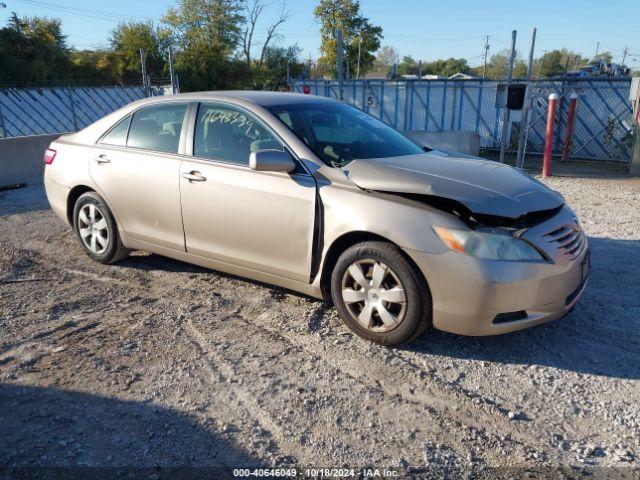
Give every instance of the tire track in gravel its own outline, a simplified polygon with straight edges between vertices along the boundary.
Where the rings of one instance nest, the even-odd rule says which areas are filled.
[[[244,386],[233,386],[235,391],[251,398],[259,397],[259,402],[252,400],[251,413],[263,411],[263,416],[273,420],[269,427],[277,429],[279,439],[290,439],[284,446],[304,463],[323,466],[384,461],[378,454],[373,459],[365,449],[351,446],[370,443],[372,439],[363,436],[362,419],[371,416],[370,430],[385,429],[387,436],[394,427],[386,423],[397,419],[398,415],[416,425],[428,424],[424,434],[442,441],[450,440],[439,435],[430,412],[413,404],[392,399],[378,388],[371,388],[346,375],[342,377],[339,369],[330,369],[318,357],[310,357],[307,351],[284,341],[273,342],[273,335],[267,331],[254,329],[251,323],[237,315],[215,323],[215,343],[223,349],[207,350],[218,365],[222,364],[230,370],[226,373],[244,383],[249,380],[251,385],[249,395]],[[422,455],[421,448],[407,449],[398,438],[386,440],[387,462],[395,461],[398,455],[410,455],[413,462]],[[214,340],[202,332],[204,325],[210,326],[212,321],[202,318],[198,321],[188,320],[189,325],[205,344]],[[256,366],[272,364],[272,368],[264,368],[262,374]],[[248,326],[252,332],[249,336],[244,333]],[[256,346],[266,344],[265,350]],[[284,363],[284,368],[274,368]]]
[[[193,344],[203,355],[210,374],[210,379],[217,383],[222,384],[232,388],[232,403],[237,406],[231,408],[237,417],[237,407],[251,417],[255,417],[264,431],[275,437],[276,444],[289,455],[299,458],[303,452],[300,451],[299,444],[292,441],[293,437],[285,434],[282,425],[275,420],[272,415],[263,407],[250,390],[237,383],[231,384],[239,375],[233,364],[209,345],[209,341],[193,324],[192,320],[186,320],[189,338]],[[329,459],[321,459],[327,461]]]
[[[380,389],[384,396],[399,398],[408,405],[418,405],[430,412],[432,420],[439,424],[439,432],[448,432],[453,425],[472,434],[456,439],[450,434],[440,438],[441,443],[453,443],[458,454],[461,458],[469,447],[469,442],[476,443],[479,449],[485,449],[488,443],[498,444],[501,435],[497,433],[486,433],[487,429],[500,431],[508,426],[506,421],[496,423],[496,415],[502,413],[497,409],[484,413],[479,407],[446,382],[438,381],[432,371],[429,380],[437,382],[438,391],[433,386],[416,380],[426,378],[419,366],[407,364],[413,371],[413,379],[404,371],[398,379],[398,368],[384,368],[385,373],[381,375],[379,362],[364,368],[371,360],[360,352],[358,358],[354,359],[351,354],[340,356],[340,362],[335,362],[335,353],[327,351],[325,346],[312,340],[310,334],[294,335],[261,321],[270,319],[270,314],[258,304],[253,313],[259,322],[250,321],[247,315],[239,316],[245,324],[271,334],[271,338],[275,338],[301,348],[336,368],[340,373],[369,389]],[[154,292],[139,283],[105,271],[108,267],[81,261],[83,257],[68,256],[65,264],[77,264],[73,269],[56,266],[65,273],[93,280],[98,276],[103,284],[108,279],[128,288],[140,291],[144,297]],[[264,302],[271,298],[272,289],[219,275],[218,282],[235,290],[239,297]],[[163,272],[155,276],[156,284],[149,285],[153,291],[169,287],[177,294],[183,286],[177,285],[172,272]],[[524,443],[531,444],[534,439],[519,432],[513,443],[515,448]],[[264,412],[258,414],[258,420],[278,434],[278,426],[270,424]],[[38,249],[38,254],[46,257],[55,266],[60,257]],[[211,285],[196,278],[195,286],[211,291]],[[256,413],[260,411],[255,400],[247,400],[251,398],[245,391],[245,402],[257,408]],[[238,308],[247,308],[240,301],[233,305]],[[146,272],[135,272],[134,277],[142,277]],[[367,377],[384,379],[370,382]],[[397,354],[388,351],[389,356],[398,358]],[[222,358],[218,355],[213,359],[222,363]],[[251,295],[255,289],[260,292],[258,296]],[[289,318],[290,324],[295,325],[296,319]],[[464,412],[460,411],[460,404],[465,404]],[[211,349],[204,350],[211,356]],[[253,288],[242,287],[251,284]],[[287,317],[287,312],[279,311]],[[441,421],[438,416],[446,417]],[[251,409],[245,409],[252,415]],[[421,392],[426,387],[428,392]],[[300,450],[294,446],[293,451]],[[214,364],[208,363],[212,369]],[[340,367],[339,363],[347,363]],[[214,271],[211,275],[218,276]],[[412,393],[406,394],[411,389]]]
[[[513,431],[513,424],[495,417],[503,414],[503,410],[488,399],[475,404],[471,399],[484,397],[468,391],[461,391],[449,383],[433,375],[421,375],[425,372],[406,362],[416,375],[412,378],[406,371],[400,372],[396,366],[389,366],[379,363],[369,364],[371,359],[354,349],[327,357],[327,349],[318,343],[306,339],[304,334],[291,334],[248,319],[248,315],[241,315],[243,321],[255,328],[269,332],[273,338],[301,348],[335,368],[345,377],[349,377],[369,389],[380,389],[385,397],[398,399],[407,405],[420,408],[429,413],[429,419],[438,425],[438,432],[450,432],[458,430],[472,434],[459,436],[453,433],[431,440],[437,442],[448,443],[461,458],[465,458],[467,452],[472,445],[479,450],[484,450],[493,445],[504,443],[504,431],[510,431],[508,436],[513,448],[518,449],[523,445],[537,444],[539,439],[536,432]],[[258,314],[256,319],[261,320],[268,318],[268,314]],[[435,381],[436,385],[420,382],[421,379],[429,382]]]
[[[195,348],[202,347],[204,381],[220,389],[226,387],[230,392],[217,392],[216,398],[228,399],[229,405],[219,411],[207,410],[211,417],[227,416],[246,430],[252,421],[242,419],[242,415],[252,416],[251,400],[260,408],[264,418],[255,420],[266,430],[273,431],[273,436],[283,450],[323,453],[331,459],[333,453],[339,458],[345,452],[332,452],[330,444],[280,443],[293,432],[287,429],[287,421],[278,420],[278,409],[287,407],[281,400],[282,392],[264,404],[262,397],[269,391],[264,387],[260,392],[241,386],[249,400],[243,403],[233,397],[240,386],[235,382],[220,384],[234,378],[250,381],[264,365],[245,366],[241,353],[249,358],[252,353],[259,358],[270,358],[272,345],[276,344],[286,362],[273,370],[274,388],[291,376],[286,392],[307,381],[290,373],[306,369],[311,373],[338,375],[357,388],[355,395],[368,396],[372,391],[383,405],[399,403],[402,410],[409,412],[407,419],[399,420],[408,428],[420,408],[439,419],[432,436],[452,445],[460,457],[472,446],[502,466],[506,460],[491,452],[495,445],[502,446],[505,442],[498,442],[501,433],[509,432],[509,448],[517,449],[520,458],[525,447],[533,445],[542,448],[557,464],[563,453],[541,444],[563,423],[554,424],[550,419],[563,420],[560,414],[544,415],[539,422],[511,422],[506,418],[508,400],[504,401],[493,385],[483,382],[467,387],[462,380],[446,378],[459,367],[463,373],[473,367],[473,363],[441,362],[442,354],[434,354],[435,366],[429,364],[429,356],[409,350],[382,350],[351,339],[334,346],[329,343],[345,337],[336,334],[336,324],[330,325],[328,335],[319,336],[328,328],[322,326],[333,313],[322,304],[305,302],[281,291],[215,273],[191,268],[155,257],[119,267],[106,267],[89,262],[72,241],[65,237],[53,237],[50,242],[29,239],[28,247],[36,250],[66,278],[83,285],[96,280],[105,288],[113,282],[144,301],[151,297],[158,303],[148,310],[159,319],[161,309],[174,312],[195,301],[210,306],[206,298],[221,295],[226,302],[221,312],[231,311],[232,327],[216,331],[209,328],[210,322],[197,311],[187,313],[188,323],[185,329]],[[527,366],[514,364],[492,371],[508,377],[510,383],[504,387],[510,400],[524,382],[524,370]],[[601,339],[572,325],[573,337],[579,339],[582,348],[601,347]],[[546,342],[546,337],[533,334],[534,346],[549,355],[558,355]],[[391,451],[396,452],[423,440],[424,432],[409,441],[390,446]],[[312,437],[324,429],[336,428],[326,418],[307,433]],[[593,430],[587,425],[570,424],[578,438]],[[544,409],[545,398],[541,396],[526,400],[525,405]],[[580,379],[585,388],[596,388],[599,384]],[[221,342],[230,344],[232,349],[216,349]],[[306,365],[307,358],[313,358],[320,366]],[[219,315],[218,305],[213,305],[213,315]],[[553,399],[556,385],[550,384]],[[362,421],[354,427],[363,431]],[[348,443],[357,444],[360,439],[354,438]],[[331,383],[324,378],[325,389]],[[314,418],[303,417],[309,424]],[[442,436],[450,430],[453,436]],[[544,381],[546,372],[538,376]],[[412,451],[413,458],[417,458],[417,451]],[[63,288],[78,288],[72,284]],[[337,410],[344,405],[333,405]],[[330,391],[337,396],[338,389]],[[308,316],[309,326],[303,319]]]

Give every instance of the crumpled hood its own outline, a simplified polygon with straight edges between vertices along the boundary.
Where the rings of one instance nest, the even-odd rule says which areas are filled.
[[[528,213],[556,208],[565,203],[562,196],[526,174],[514,168],[496,162],[467,157],[442,156],[435,152],[422,154],[380,159],[354,160],[343,168],[349,179],[361,188],[383,192],[421,194],[435,196],[455,200],[463,204],[473,213],[500,216],[516,219]]]

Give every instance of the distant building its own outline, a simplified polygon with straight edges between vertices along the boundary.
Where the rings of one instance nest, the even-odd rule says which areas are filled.
[[[373,71],[366,73],[363,78],[366,80],[386,80],[390,77],[389,76],[387,71]]]
[[[466,80],[479,79],[480,77],[478,76],[466,74],[466,73],[459,72],[455,74],[454,74],[447,78],[454,80]]]

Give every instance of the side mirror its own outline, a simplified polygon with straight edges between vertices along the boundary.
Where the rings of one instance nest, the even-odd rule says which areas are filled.
[[[296,166],[294,161],[290,154],[285,151],[270,149],[261,150],[255,151],[250,154],[249,165],[252,170],[261,171],[284,172],[292,172]]]

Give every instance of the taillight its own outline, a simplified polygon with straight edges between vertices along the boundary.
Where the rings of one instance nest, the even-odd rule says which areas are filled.
[[[56,150],[50,149],[46,149],[45,153],[44,154],[44,162],[47,166],[48,165],[52,164],[56,156],[57,152]]]

